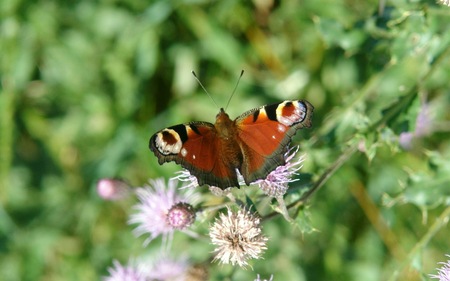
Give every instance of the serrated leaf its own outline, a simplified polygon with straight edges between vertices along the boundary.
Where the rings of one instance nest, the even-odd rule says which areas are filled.
[[[311,220],[309,212],[306,207],[303,210],[299,212],[297,216],[294,220],[294,224],[293,226],[298,228],[303,234],[308,234],[317,231],[313,226]]]

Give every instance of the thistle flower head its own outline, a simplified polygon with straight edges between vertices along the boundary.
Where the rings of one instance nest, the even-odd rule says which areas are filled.
[[[119,179],[109,178],[103,178],[98,181],[96,186],[98,195],[105,200],[119,200],[124,198],[130,194],[131,193],[131,189],[129,185],[124,181]]]
[[[182,281],[186,280],[186,275],[189,269],[189,265],[185,259],[175,260],[163,255],[162,258],[160,258],[155,262],[153,264],[147,265],[147,280],[163,280],[178,281]]]
[[[440,267],[442,268],[438,268],[438,274],[429,276],[434,279],[439,279],[439,281],[450,281],[450,260],[446,261],[448,262],[440,262],[439,264],[443,265]],[[450,255],[448,255],[446,256],[450,258]]]
[[[195,220],[195,212],[194,208],[190,204],[182,202],[174,205],[168,210],[167,219],[168,222],[173,228],[178,229],[183,229],[191,225]]]
[[[131,263],[125,266],[120,264],[117,260],[113,260],[113,266],[108,269],[109,276],[102,279],[105,281],[145,281],[147,280],[144,272],[141,270],[136,266]]]
[[[145,246],[151,241],[159,235],[163,235],[163,238],[167,238],[175,229],[173,225],[169,224],[168,217],[169,210],[175,205],[181,202],[186,202],[188,198],[176,192],[177,181],[171,180],[166,187],[163,179],[159,179],[155,180],[151,180],[150,185],[136,190],[137,196],[140,202],[133,207],[137,212],[131,215],[129,222],[131,224],[139,224],[134,230],[135,236],[140,236],[144,234],[149,234],[149,236],[144,242]]]
[[[271,197],[279,197],[283,196],[286,192],[289,186],[288,185],[289,183],[297,181],[299,179],[293,179],[292,177],[299,174],[297,173],[302,167],[302,163],[305,159],[305,155],[303,155],[296,160],[294,158],[300,147],[296,146],[288,150],[285,155],[285,160],[286,164],[282,166],[279,166],[274,170],[264,179],[258,180],[253,183],[258,184],[262,191],[267,195]]]
[[[189,265],[185,259],[175,260],[168,257],[164,253],[155,261],[141,259],[138,261],[129,262],[126,266],[122,265],[117,261],[113,261],[114,266],[108,269],[110,275],[102,280],[106,281],[137,281],[160,280],[182,281],[186,280],[187,272],[188,274]]]
[[[228,209],[228,214],[226,215],[222,213],[210,229],[210,237],[212,242],[216,247],[214,251],[216,255],[215,254],[214,260],[219,260],[220,263],[227,264],[231,263],[233,265],[237,264],[241,267],[248,265],[247,260],[254,258],[254,259],[258,259],[267,248],[266,245],[268,238],[262,235],[262,231],[260,225],[260,219],[248,211],[241,209],[236,213]]]

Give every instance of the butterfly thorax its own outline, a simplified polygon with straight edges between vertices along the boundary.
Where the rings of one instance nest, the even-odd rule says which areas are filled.
[[[226,164],[224,165],[234,168],[238,168],[241,166],[242,162],[241,150],[236,138],[237,133],[237,129],[235,123],[228,116],[222,108],[219,113],[216,117],[216,121],[214,125],[218,138],[218,142],[221,144],[217,146],[221,149],[219,149],[218,154],[220,155],[220,159]]]
[[[216,130],[217,134],[221,139],[228,140],[234,139],[235,133],[236,135],[236,130],[234,122],[230,119],[228,114],[226,113],[225,112],[223,108],[221,108],[220,112],[217,114],[216,119],[214,126]]]

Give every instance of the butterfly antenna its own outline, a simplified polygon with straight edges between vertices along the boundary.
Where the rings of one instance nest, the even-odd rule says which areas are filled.
[[[225,110],[226,110],[232,98],[235,93],[241,78],[243,76],[244,72],[244,70],[241,70],[241,72],[237,82],[233,91],[229,99],[225,108]]]
[[[192,73],[195,78],[199,84],[206,93],[211,99],[216,106],[216,107],[220,108],[219,107],[213,98],[206,89],[201,82],[194,71],[192,71]]]

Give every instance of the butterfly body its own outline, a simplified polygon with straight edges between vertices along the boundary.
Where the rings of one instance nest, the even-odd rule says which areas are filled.
[[[239,187],[236,170],[241,173],[247,185],[256,180],[264,178],[278,166],[285,164],[284,155],[291,139],[298,129],[311,126],[313,107],[308,101],[294,100],[259,107],[246,112],[234,120],[230,119],[223,109],[217,114],[215,124],[204,122],[192,122],[173,126],[162,130],[156,133],[150,138],[149,147],[157,157],[160,164],[173,161],[189,170],[191,174],[197,178],[199,185],[206,184],[219,187],[223,189],[234,186]]]

